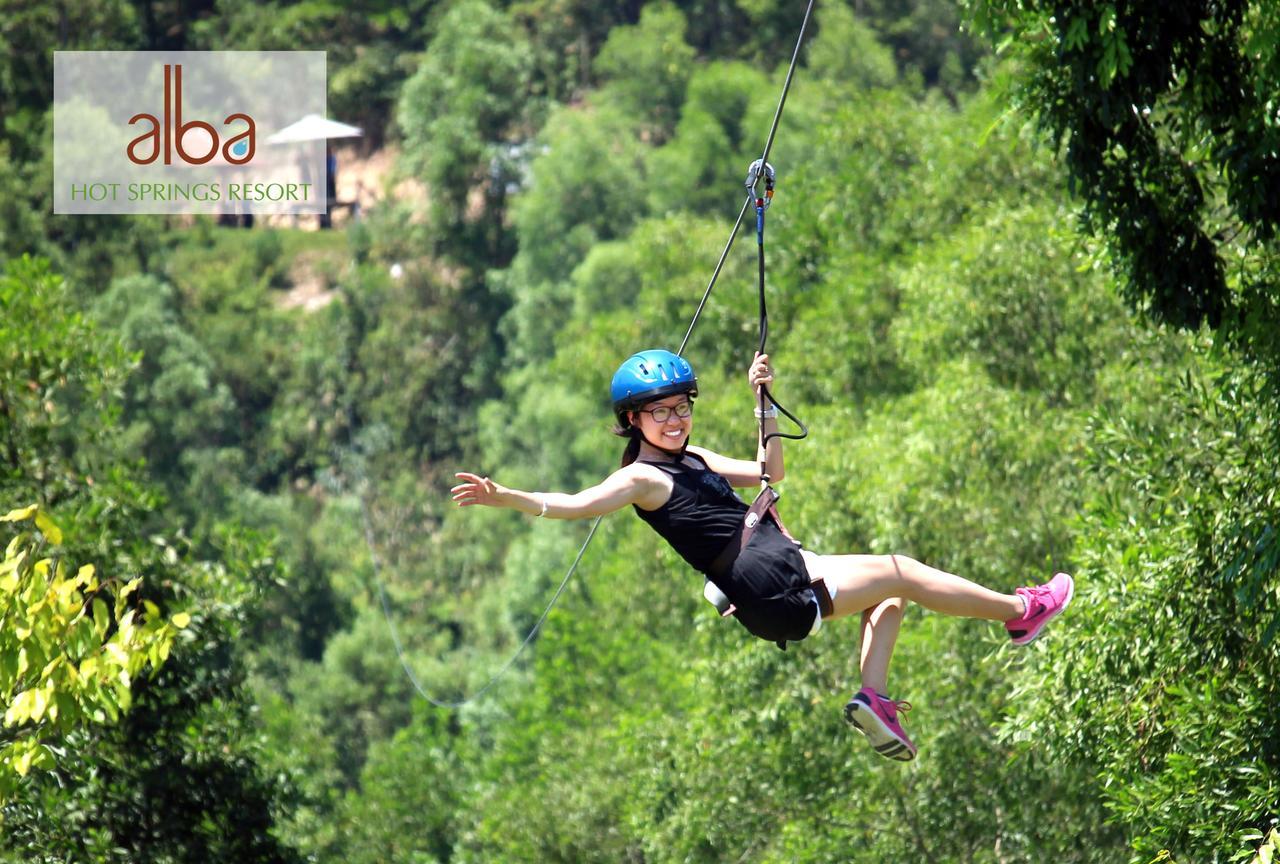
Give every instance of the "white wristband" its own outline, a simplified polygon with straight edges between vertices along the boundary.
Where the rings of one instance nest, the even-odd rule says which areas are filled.
[[[754,414],[757,419],[774,418],[778,417],[778,410],[776,405],[771,405],[770,408],[762,411],[758,406],[754,409]]]
[[[546,515],[548,508],[548,503],[546,497],[542,498],[541,511],[538,515],[538,517],[543,517]]]

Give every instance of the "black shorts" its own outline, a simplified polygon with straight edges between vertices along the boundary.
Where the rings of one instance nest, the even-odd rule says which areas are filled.
[[[765,519],[760,524],[724,579],[716,583],[737,608],[735,616],[749,632],[760,638],[778,643],[785,651],[785,641],[800,641],[811,633],[819,612],[810,584],[811,580],[798,546],[784,535],[771,519]]]

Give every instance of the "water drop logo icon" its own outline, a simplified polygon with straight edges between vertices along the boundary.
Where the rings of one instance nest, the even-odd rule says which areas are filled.
[[[247,155],[249,149],[247,140],[240,140],[231,149],[232,154],[238,158],[242,158]]]

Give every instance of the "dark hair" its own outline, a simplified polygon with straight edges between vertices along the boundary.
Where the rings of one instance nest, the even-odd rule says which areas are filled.
[[[618,423],[613,429],[614,434],[628,439],[628,443],[623,452],[621,460],[620,467],[624,467],[635,462],[639,454],[642,435],[637,427],[629,425],[625,427]]]

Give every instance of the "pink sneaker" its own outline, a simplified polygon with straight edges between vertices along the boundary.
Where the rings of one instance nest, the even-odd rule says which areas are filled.
[[[910,710],[910,703],[903,701],[896,701],[881,695],[869,687],[864,687],[856,693],[846,705],[844,711],[846,720],[866,735],[873,749],[885,757],[899,761],[911,761],[917,754],[917,749],[907,736],[897,718],[898,712]]]
[[[1015,593],[1023,598],[1027,612],[1020,618],[1009,620],[1005,624],[1014,644],[1025,645],[1037,638],[1046,624],[1061,613],[1067,606],[1073,597],[1074,585],[1072,577],[1065,573],[1058,573],[1047,584],[1016,589]]]

